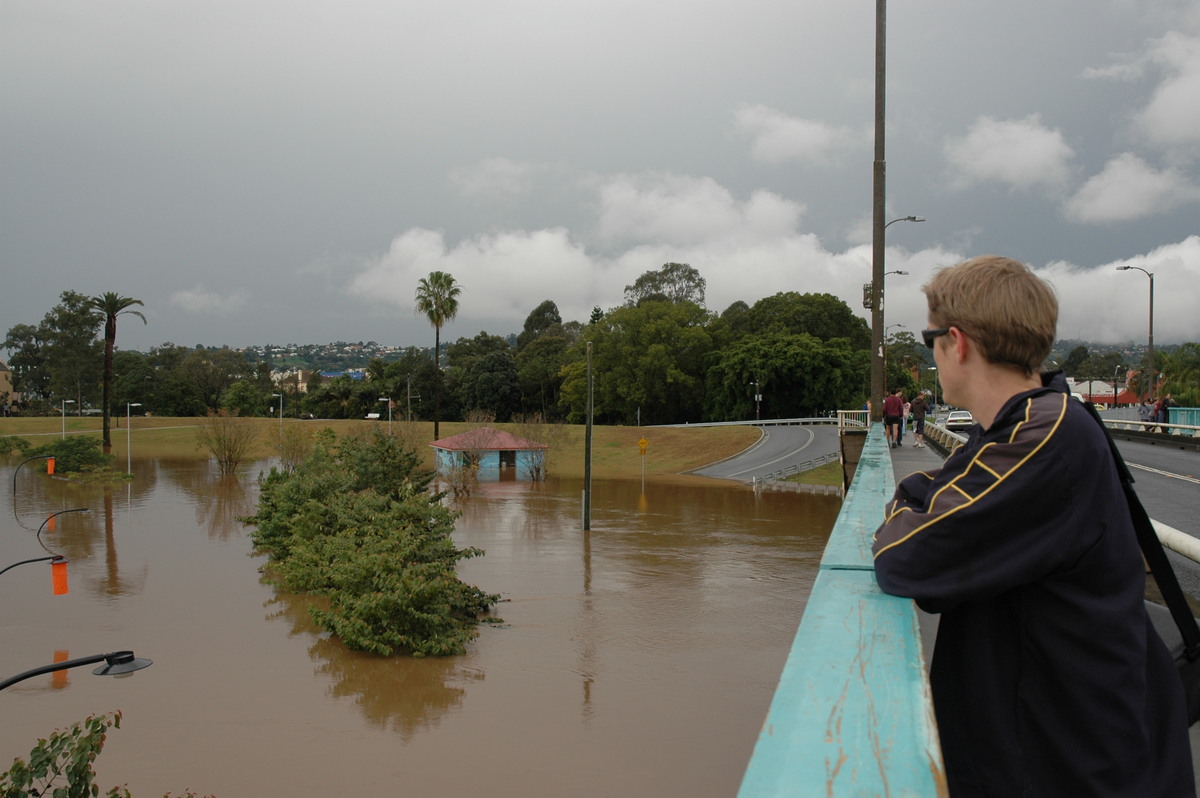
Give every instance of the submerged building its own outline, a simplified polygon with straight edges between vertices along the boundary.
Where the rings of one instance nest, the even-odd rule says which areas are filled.
[[[430,446],[435,449],[435,460],[438,473],[446,476],[472,469],[479,481],[497,481],[503,478],[525,481],[542,480],[545,476],[545,459],[548,445],[527,440],[507,432],[487,427],[482,427],[432,442]]]

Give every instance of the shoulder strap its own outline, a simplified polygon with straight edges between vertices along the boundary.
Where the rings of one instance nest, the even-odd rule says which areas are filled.
[[[1196,661],[1200,656],[1200,629],[1191,611],[1169,560],[1150,519],[1133,488],[1134,479],[1109,432],[1092,403],[1085,401],[1084,406],[1102,430],[1109,445],[1125,494],[1140,546],[1158,586],[1181,633],[1186,657],[1190,661]]]

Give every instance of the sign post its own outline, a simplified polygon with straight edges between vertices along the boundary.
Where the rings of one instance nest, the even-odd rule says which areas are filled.
[[[638,444],[640,449],[641,463],[641,471],[642,491],[644,494],[645,486],[645,458],[649,442],[644,436],[639,439]]]

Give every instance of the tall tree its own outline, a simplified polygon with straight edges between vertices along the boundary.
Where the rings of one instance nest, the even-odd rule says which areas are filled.
[[[435,330],[434,362],[438,374],[435,383],[434,431],[434,440],[439,439],[441,385],[440,350],[440,331],[443,325],[458,314],[458,297],[463,290],[449,273],[440,271],[432,271],[428,277],[420,279],[415,297],[415,309],[417,314],[426,316]]]
[[[75,403],[75,411],[81,414],[86,404],[95,402],[95,388],[101,384],[101,361],[102,345],[97,339],[96,329],[100,316],[91,305],[88,297],[73,291],[63,291],[60,297],[61,301],[44,318],[43,323],[49,332],[48,365],[50,376],[50,392],[60,401],[68,397]]]
[[[129,309],[134,305],[143,306],[143,301],[121,296],[114,292],[108,292],[99,296],[89,298],[87,305],[103,314],[105,320],[102,404],[102,440],[103,450],[106,454],[111,452],[110,426],[111,422],[111,395],[113,379],[113,357],[117,328],[117,316],[125,314],[135,315],[146,324],[147,320],[141,312]]]
[[[696,269],[688,264],[676,263],[666,263],[657,272],[649,271],[640,276],[633,284],[625,287],[625,297],[627,306],[636,306],[648,300],[656,300],[674,303],[689,301],[704,308],[706,282]]]
[[[519,352],[539,337],[547,333],[556,325],[562,325],[562,319],[557,305],[551,300],[546,300],[534,309],[525,320],[523,331],[518,335],[516,347]]]

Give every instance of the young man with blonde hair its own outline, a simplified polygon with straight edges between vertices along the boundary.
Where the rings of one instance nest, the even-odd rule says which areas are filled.
[[[1144,565],[1118,475],[1103,431],[1071,395],[1062,376],[1038,374],[1055,338],[1058,305],[1052,289],[1020,262],[989,255],[938,272],[926,287],[929,328],[921,334],[935,356],[946,402],[970,410],[977,422],[968,441],[935,472],[913,474],[901,481],[874,540],[876,577],[883,591],[911,598],[941,617],[930,678],[951,796],[1192,796],[1194,787],[1184,696],[1174,663],[1144,610]]]

